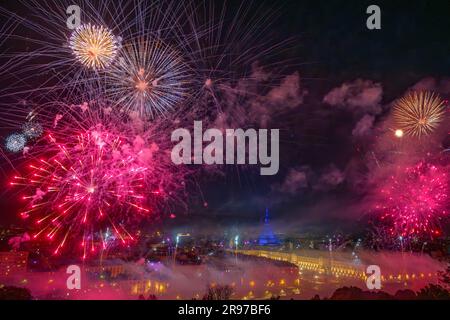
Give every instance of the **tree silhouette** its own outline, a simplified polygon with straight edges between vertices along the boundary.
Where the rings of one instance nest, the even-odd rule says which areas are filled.
[[[32,300],[33,298],[29,290],[25,288],[21,288],[12,286],[6,286],[2,288],[0,288],[0,300]]]
[[[227,285],[223,286],[219,285],[216,285],[216,286],[208,288],[207,293],[203,296],[203,300],[230,300],[231,297],[233,293],[233,289],[229,286]]]

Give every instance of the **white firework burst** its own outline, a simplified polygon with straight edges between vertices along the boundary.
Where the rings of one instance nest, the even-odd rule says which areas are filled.
[[[5,146],[8,151],[13,153],[17,153],[22,151],[26,145],[27,140],[25,136],[23,134],[17,133],[13,133],[7,137],[5,142]]]
[[[107,96],[126,112],[136,112],[143,118],[153,117],[175,108],[181,104],[189,95],[189,84],[192,78],[188,65],[183,60],[181,54],[168,45],[161,41],[141,38],[125,45],[119,55],[117,63],[113,64],[106,75],[107,87]]]
[[[28,138],[33,139],[35,139],[39,137],[43,134],[43,129],[42,125],[38,122],[34,121],[28,121],[30,122],[26,122],[22,127],[23,134]]]

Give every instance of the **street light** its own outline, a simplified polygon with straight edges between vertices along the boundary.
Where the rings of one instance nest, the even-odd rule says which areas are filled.
[[[190,233],[177,233],[176,238],[176,244],[174,252],[174,256],[173,259],[175,263],[175,261],[176,255],[179,242],[181,237],[189,237],[191,236]]]

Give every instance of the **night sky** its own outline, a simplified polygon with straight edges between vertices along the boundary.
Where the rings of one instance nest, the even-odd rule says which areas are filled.
[[[280,172],[274,177],[260,177],[257,170],[238,168],[228,168],[223,179],[206,178],[200,182],[208,207],[204,208],[198,196],[194,198],[188,214],[170,222],[169,225],[185,224],[202,225],[254,225],[261,220],[265,205],[271,208],[274,224],[278,227],[289,226],[288,230],[305,231],[310,227],[327,230],[340,227],[354,228],[364,216],[366,208],[360,205],[365,201],[368,191],[358,185],[355,171],[365,176],[368,170],[361,164],[370,152],[381,127],[388,116],[390,103],[410,88],[424,79],[427,87],[432,87],[448,98],[450,93],[444,82],[450,75],[450,1],[343,1],[291,0],[265,5],[268,11],[278,7],[278,18],[273,22],[272,39],[279,41],[290,39],[289,45],[277,58],[287,62],[283,72],[286,76],[298,73],[300,81],[299,96],[303,99],[293,108],[281,108],[272,115],[269,127],[281,129]],[[334,89],[339,88],[345,83],[352,84],[357,93],[361,93],[362,104],[366,103],[364,90],[376,88],[379,99],[360,108],[346,105],[332,106],[323,99]],[[0,225],[15,222],[11,211],[17,210],[11,199],[15,196],[3,191],[0,198]],[[368,30],[366,26],[366,8],[372,4],[380,5],[382,14],[382,30]],[[354,129],[365,115],[373,119],[372,128],[361,137],[355,137]],[[10,172],[6,161],[1,161],[3,185]],[[1,5],[13,10],[16,6],[12,0]],[[449,139],[443,138],[439,143],[448,149]],[[229,1],[230,11],[237,7],[237,2]]]
[[[236,223],[244,220],[250,224],[257,218],[261,219],[264,205],[272,208],[273,218],[280,228],[293,223],[297,232],[305,229],[307,224],[319,229],[333,230],[336,226],[355,227],[354,222],[364,218],[364,210],[354,209],[353,205],[365,198],[349,186],[346,180],[334,188],[323,190],[314,190],[310,188],[282,196],[273,190],[279,187],[291,168],[304,166],[318,172],[325,170],[332,164],[344,171],[350,162],[362,156],[357,150],[361,145],[369,144],[370,139],[356,142],[351,133],[361,116],[342,110],[333,110],[323,102],[323,97],[334,88],[357,79],[370,80],[381,85],[383,89],[381,105],[387,105],[400,96],[409,88],[423,79],[431,77],[438,80],[448,77],[450,65],[449,19],[450,3],[446,1],[287,1],[282,8],[279,20],[273,25],[279,37],[292,36],[295,40],[295,49],[286,51],[286,59],[293,58],[300,64],[294,69],[299,71],[302,88],[308,91],[305,101],[294,111],[290,111],[271,127],[278,127],[284,131],[280,154],[281,158],[281,169],[279,174],[272,178],[244,175],[237,184],[235,176],[227,177],[234,182],[207,193],[214,205],[206,215],[213,214],[217,205],[220,209],[214,219],[224,217],[223,222]],[[372,30],[366,28],[366,7],[371,4],[378,4],[382,11],[382,30]],[[376,117],[375,124],[383,119],[389,111],[388,106]],[[228,194],[229,202],[224,206],[223,190]],[[233,183],[241,186],[236,188]]]

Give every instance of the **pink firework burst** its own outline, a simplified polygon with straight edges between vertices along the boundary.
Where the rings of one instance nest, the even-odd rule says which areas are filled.
[[[413,167],[407,167],[403,172],[396,176],[392,176],[386,185],[381,191],[382,195],[382,203],[376,207],[382,212],[380,219],[390,224],[389,231],[392,236],[411,237],[426,237],[433,238],[441,235],[440,220],[448,215],[449,199],[449,182],[447,168],[425,162],[421,162]]]
[[[163,196],[158,184],[146,177],[152,170],[140,159],[140,153],[133,150],[125,138],[99,124],[93,128],[73,136],[65,136],[66,143],[59,141],[52,132],[46,136],[52,156],[35,160],[29,166],[30,172],[23,176],[16,176],[11,184],[22,186],[30,193],[21,197],[27,202],[26,209],[20,214],[23,219],[32,219],[38,228],[33,238],[43,238],[56,243],[55,254],[59,253],[71,239],[81,239],[80,243],[84,259],[89,252],[95,252],[98,247],[106,248],[105,232],[110,229],[117,240],[124,245],[135,239],[126,227],[133,224],[138,219],[147,217],[152,214],[151,204],[156,202],[155,198]]]

